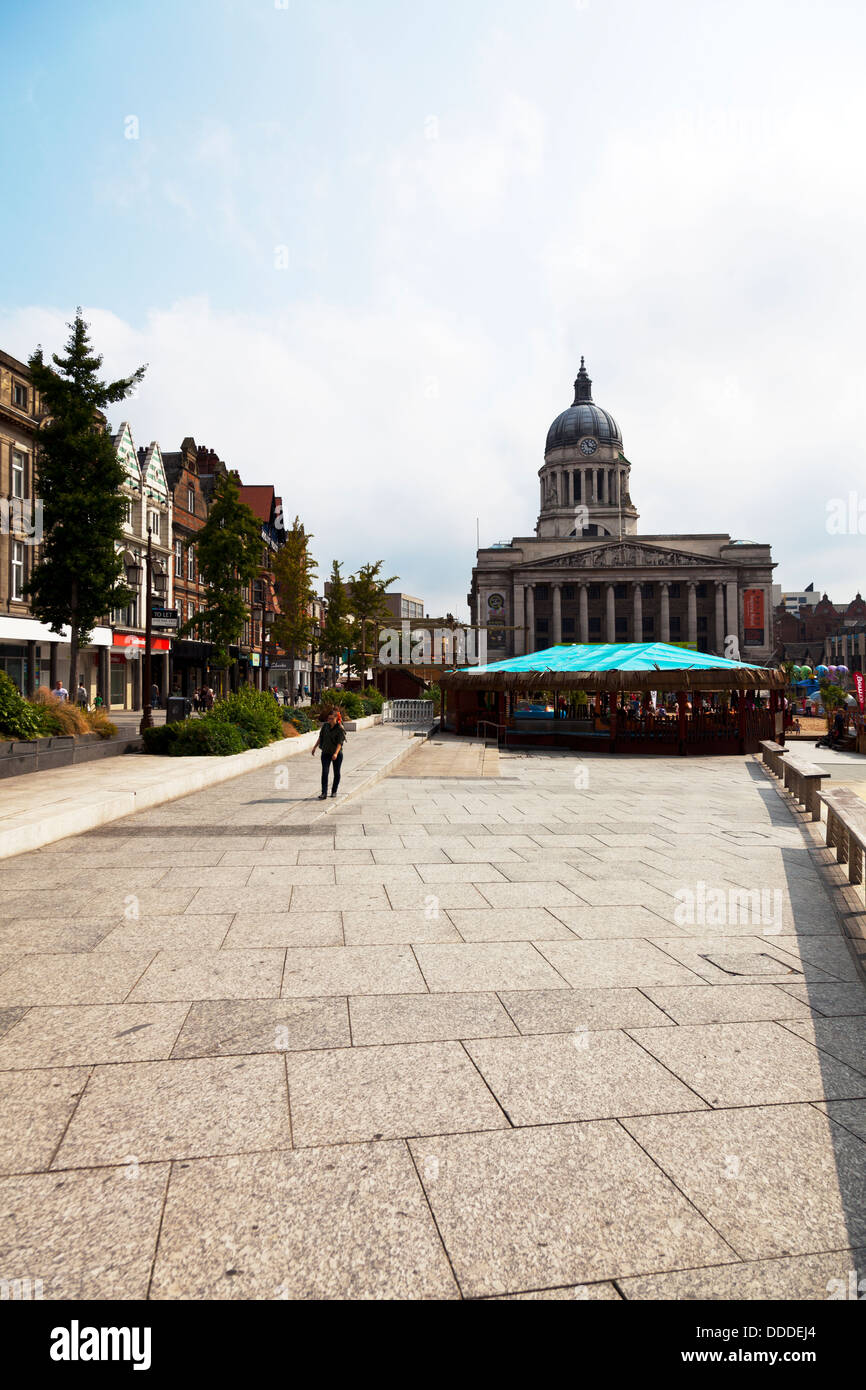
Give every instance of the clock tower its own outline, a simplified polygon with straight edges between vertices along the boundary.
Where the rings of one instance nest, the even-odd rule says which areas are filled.
[[[543,467],[539,471],[541,491],[541,508],[536,529],[538,539],[598,537],[618,538],[636,533],[638,514],[631,500],[629,489],[630,462],[624,456],[619,426],[609,413],[593,402],[591,382],[582,357],[572,405],[559,415],[548,430]]]

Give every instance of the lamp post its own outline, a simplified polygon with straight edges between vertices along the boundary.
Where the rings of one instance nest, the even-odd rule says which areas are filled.
[[[166,588],[166,575],[154,559],[152,551],[152,530],[148,526],[145,568],[145,640],[143,674],[141,733],[153,726],[150,698],[151,680],[152,601],[154,593],[159,598],[164,596]],[[142,570],[141,564],[127,565],[128,582],[132,585],[140,582]]]

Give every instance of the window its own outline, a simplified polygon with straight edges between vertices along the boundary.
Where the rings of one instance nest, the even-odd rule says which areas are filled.
[[[614,595],[616,599],[625,599],[627,596],[627,586],[624,584],[614,584]]]
[[[13,450],[12,455],[12,497],[17,498],[24,498],[25,455],[23,453]]]
[[[536,631],[540,633],[547,634],[549,629],[548,619],[544,618],[538,618],[536,621]]]
[[[188,487],[187,506],[188,513],[195,514],[195,493],[193,487]]]
[[[175,558],[175,577],[182,577],[183,571],[183,543],[180,539],[176,539],[174,544]]]
[[[242,598],[244,602],[249,603],[250,599],[250,589],[249,584],[245,584],[242,588]]]
[[[699,583],[696,587],[696,598],[706,598],[707,594],[707,585],[704,583]]]
[[[133,504],[131,498],[125,498],[124,501],[125,505],[124,524],[131,527],[133,523]]]
[[[242,640],[244,646],[250,646],[250,624],[248,620],[244,622],[243,631],[243,636]]]
[[[193,547],[189,547],[187,551],[187,581],[194,581],[195,575],[195,559]]]
[[[680,617],[672,615],[669,620],[669,625],[671,634],[679,634],[680,630]]]
[[[148,525],[154,537],[159,537],[160,533],[160,514],[156,511],[150,511],[148,514]]]
[[[644,636],[648,636],[654,632],[654,619],[652,615],[643,617],[643,628]]]
[[[699,633],[706,633],[707,629],[707,617],[702,615],[698,615],[697,620],[697,629]]]
[[[563,633],[574,633],[575,629],[575,620],[572,618],[564,618],[562,622],[562,627]]]
[[[20,383],[14,381],[13,386],[13,402],[16,407],[23,410],[27,410],[28,406],[28,391],[26,387]]]
[[[655,585],[651,582],[641,584],[641,589],[643,597],[648,598],[654,598]]]
[[[628,630],[627,618],[624,616],[616,616],[615,621],[615,629],[616,633],[621,633],[626,634]]]
[[[601,630],[601,619],[598,617],[589,617],[589,634],[600,634]]]
[[[24,546],[22,542],[12,541],[12,580],[11,599],[23,600],[24,566]]]
[[[563,585],[562,596],[565,601],[573,601],[575,596],[574,587],[573,585]]]
[[[193,602],[189,601],[187,605],[187,620],[190,621],[194,618],[195,614],[195,606]]]
[[[253,603],[257,606],[261,606],[264,598],[263,583],[261,579],[256,579],[253,583]]]
[[[546,601],[549,597],[549,586],[546,584],[537,584],[535,587],[535,596],[537,600]]]
[[[680,598],[680,587],[679,583],[671,583],[669,587],[669,598]]]
[[[588,589],[588,596],[589,600],[598,600],[601,596],[601,586],[598,584],[589,584]]]

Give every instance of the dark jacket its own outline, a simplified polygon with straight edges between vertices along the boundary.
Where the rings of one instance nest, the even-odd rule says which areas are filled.
[[[332,757],[336,752],[340,750],[346,739],[346,733],[338,722],[332,728],[327,722],[321,726],[319,738],[319,746],[322,752]]]

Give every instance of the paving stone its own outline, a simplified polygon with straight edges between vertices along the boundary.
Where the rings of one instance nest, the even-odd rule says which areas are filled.
[[[0,1076],[3,1110],[3,1125],[0,1131],[0,1174],[31,1172],[47,1169],[88,1079],[89,1072],[86,1067],[5,1072]]]
[[[550,911],[567,926],[573,934],[582,939],[655,938],[670,938],[672,924],[650,908],[633,906],[591,907],[554,907]],[[681,928],[684,935],[687,929]]]
[[[317,912],[237,913],[223,944],[226,949],[255,949],[289,947],[322,947],[343,945],[344,939],[340,913],[336,911]]]
[[[303,1050],[349,1046],[351,1041],[346,1000],[336,997],[319,999],[251,1000],[225,1000],[194,1003],[189,1010],[171,1055],[175,1058],[205,1057]]]
[[[140,1062],[95,1068],[51,1167],[58,1169],[204,1156],[286,1147],[291,1143],[283,1057],[259,1056]]]
[[[385,905],[401,911],[429,910],[432,902],[442,910],[458,909],[487,910],[490,906],[486,898],[482,896],[479,887],[470,883],[439,882],[435,884],[426,884],[422,882],[417,888],[407,884],[389,885],[387,892],[389,901]],[[362,908],[362,903],[353,903],[354,908]]]
[[[499,943],[468,943],[460,945],[420,945],[415,948],[415,953],[430,992],[474,992],[505,989],[567,988],[566,981],[540,956],[536,947],[528,942]]]
[[[626,1300],[703,1300],[708,1301],[735,1300],[818,1301],[848,1295],[853,1270],[855,1289],[860,1279],[866,1278],[866,1251],[835,1252],[759,1261],[658,1275],[640,1276],[622,1280],[620,1284]]]
[[[824,972],[812,968],[807,975],[802,964],[777,946],[778,937],[699,937],[658,939],[654,944],[669,957],[687,967],[704,981],[725,986],[740,985],[750,982],[803,983],[804,979],[811,978],[824,982],[831,978]]]
[[[259,865],[252,868],[248,882],[250,887],[257,890],[264,887],[272,889],[276,895],[293,886],[304,885],[332,885],[336,882],[334,865],[297,864],[293,865],[272,866]]]
[[[781,986],[786,993],[806,1004],[812,1010],[828,1016],[859,1015],[866,1013],[866,989],[860,982],[842,983],[819,983],[810,981],[809,983],[786,983]]]
[[[703,985],[668,987],[646,987],[645,993],[678,1024],[704,1024],[806,1018],[810,1016],[808,1007],[784,989],[773,984],[734,984],[722,990],[715,985]]]
[[[508,1123],[459,1042],[400,1044],[288,1055],[287,1062],[294,1148],[414,1135],[505,1127]]]
[[[300,886],[293,888],[290,906],[292,912],[311,912],[353,910],[386,910],[393,906],[382,883],[353,886],[348,884],[315,886]],[[411,892],[417,891],[412,887]]]
[[[45,1067],[65,1067],[168,1057],[187,1012],[187,1004],[136,1004],[57,1006],[37,1006],[30,1009],[16,1026],[0,1040],[0,1070]]]
[[[577,1285],[568,1287],[520,1293],[500,1296],[500,1301],[621,1301],[621,1297],[612,1283],[605,1283]]]
[[[81,919],[77,918],[33,919],[23,917],[0,925],[0,951],[21,954],[44,952],[53,954],[75,952],[89,952],[97,946],[111,929],[112,923],[104,919]]]
[[[866,1145],[808,1105],[777,1105],[656,1117],[624,1118],[621,1123],[742,1258],[751,1260],[835,1250],[866,1244],[866,1211],[861,1200],[866,1173]]]
[[[279,997],[285,952],[277,949],[200,951],[191,956],[188,952],[163,950],[158,953],[129,996],[131,1002],[215,999],[274,998]]]
[[[641,1026],[672,1026],[669,1018],[637,989],[622,988],[600,989],[502,991],[499,997],[522,1035],[554,1033],[594,1032],[602,1029]]]
[[[216,950],[223,944],[232,921],[230,914],[209,918],[200,918],[178,915],[159,917],[150,915],[144,920],[131,920],[112,928],[96,945],[95,949],[100,952],[147,951],[153,954],[163,949],[186,950],[192,952]]]
[[[427,993],[427,987],[411,948],[405,945],[310,949],[290,948],[287,953],[282,990],[282,997],[309,997],[321,995],[390,994]]]
[[[841,937],[801,937],[794,935],[780,935],[774,939],[773,946],[791,957],[808,980],[821,972],[821,978],[831,977],[840,980],[861,983],[860,976],[847,944]]]
[[[305,1299],[446,1299],[460,1296],[405,1144],[398,1142],[228,1157],[174,1165],[150,1296],[157,1299]]]
[[[575,892],[561,884],[549,883],[525,883],[481,884],[480,891],[493,907],[505,909],[579,906],[581,901]]]
[[[474,1297],[605,1280],[632,1274],[729,1261],[738,1257],[615,1121],[600,1121],[516,1130],[414,1139],[409,1144],[440,1232],[465,1297]]]
[[[552,912],[544,908],[489,908],[484,911],[452,909],[447,914],[458,930],[462,939],[469,942],[535,940],[574,940],[573,934]]]
[[[631,1036],[714,1107],[778,1104],[800,1101],[866,1096],[866,1076],[798,1040],[792,1043],[793,1034],[775,1022],[682,1025],[673,1029],[631,1030]]]
[[[460,941],[461,936],[444,912],[432,917],[421,911],[410,912],[392,911],[357,912],[346,911],[342,914],[345,943],[351,947],[372,944],[389,944]]]
[[[92,888],[87,898],[74,908],[75,915],[91,917],[101,916],[116,919],[121,922],[128,920],[133,898],[135,910],[141,918],[147,914],[162,915],[180,914],[188,908],[199,890],[191,886],[166,889],[159,887],[142,889],[136,887],[134,875],[127,876],[121,871],[112,874],[113,891],[93,894]],[[210,915],[232,910],[225,907],[215,906]],[[58,906],[58,911],[62,913],[64,909]]]
[[[671,984],[692,984],[696,982],[694,973],[672,959],[654,943],[637,940],[618,940],[614,941],[582,941],[541,943],[538,949],[571,986],[578,987],[623,987]]]
[[[574,1033],[467,1041],[466,1048],[514,1126],[551,1123],[704,1108],[703,1100],[647,1056],[623,1032],[612,1030],[597,1032],[578,1030]]]
[[[860,1017],[820,1018],[814,1017],[804,1021],[789,1021],[784,1024],[789,1031],[827,1053],[861,1072],[866,1074],[866,1030]]]
[[[25,1004],[82,1004],[122,1002],[153,958],[153,951],[142,952],[33,954],[21,958],[0,974],[0,1005]]]
[[[10,1177],[0,1180],[0,1243],[5,1270],[43,1281],[42,1296],[47,1300],[142,1300],[146,1298],[169,1171],[169,1164],[141,1165],[132,1181],[124,1168]]]
[[[392,996],[369,996],[353,998],[349,1002],[354,1046],[448,1040],[494,1036],[511,1036],[517,1031],[494,993],[474,994],[456,994],[420,995],[408,997]]]
[[[824,1102],[815,1102],[816,1108],[859,1138],[866,1141],[866,1100],[835,1100]]]

